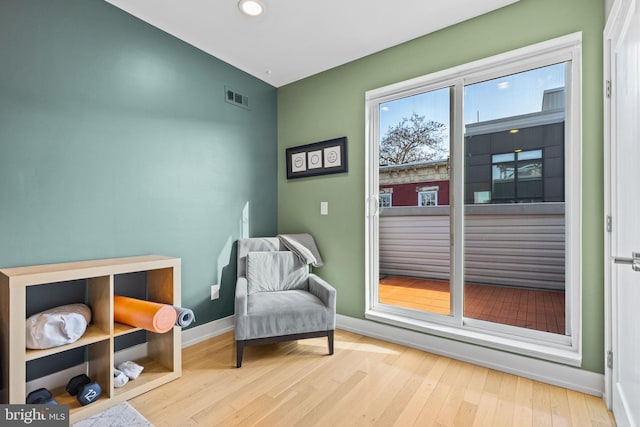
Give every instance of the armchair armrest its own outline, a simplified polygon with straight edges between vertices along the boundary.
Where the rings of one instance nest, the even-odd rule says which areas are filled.
[[[314,274],[309,274],[309,291],[321,300],[331,311],[335,313],[336,307],[336,290],[328,283],[325,280]]]
[[[238,277],[236,284],[235,299],[234,328],[234,335],[236,340],[243,340],[248,338],[249,331],[248,330],[248,312],[247,307],[248,301],[248,280],[244,277]]]
[[[244,316],[247,316],[247,307],[248,283],[246,277],[238,277],[236,284],[235,297],[235,316],[236,318]]]

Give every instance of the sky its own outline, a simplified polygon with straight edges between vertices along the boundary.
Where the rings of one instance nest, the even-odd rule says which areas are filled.
[[[464,124],[480,121],[485,121],[541,111],[543,94],[545,90],[552,89],[565,86],[565,64],[561,63],[474,84],[465,86],[464,101]],[[380,133],[383,138],[390,126],[395,126],[401,121],[403,117],[410,118],[413,112],[424,115],[426,120],[432,120],[449,125],[449,88],[444,88],[388,102],[380,105]]]

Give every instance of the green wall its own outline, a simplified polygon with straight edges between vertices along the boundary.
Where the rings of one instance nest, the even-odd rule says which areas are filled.
[[[604,26],[604,0],[522,0],[507,7],[280,88],[278,94],[278,227],[279,233],[310,231],[317,239],[326,266],[317,271],[338,289],[337,309],[340,314],[364,319],[365,299],[365,97],[366,91],[578,31],[583,32],[583,267],[582,297],[583,301],[583,369],[603,373],[604,324],[603,315],[603,174],[602,33]],[[345,174],[287,181],[284,151],[288,147],[319,141],[347,135],[349,171]],[[319,201],[329,201],[329,216],[319,216]]]
[[[157,253],[182,258],[182,305],[196,309],[197,325],[233,314],[235,278],[232,243],[240,236],[243,211],[248,212],[251,235],[274,235],[277,226],[276,89],[100,0],[1,0],[0,15],[0,267]],[[250,111],[223,102],[225,84],[249,96]],[[221,300],[210,301],[210,286],[222,276]]]

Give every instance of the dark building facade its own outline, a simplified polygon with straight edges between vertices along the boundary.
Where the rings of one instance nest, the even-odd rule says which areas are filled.
[[[564,87],[544,92],[542,111],[534,113],[509,117],[497,120],[467,124],[465,135],[465,204],[499,203],[564,202],[564,136],[565,132]]]

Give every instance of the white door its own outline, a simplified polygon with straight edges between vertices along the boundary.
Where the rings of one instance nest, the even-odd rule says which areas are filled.
[[[609,380],[610,403],[619,426],[640,426],[640,193],[637,186],[640,181],[640,11],[636,0],[617,1],[605,33],[605,41],[608,45],[608,75],[611,81],[608,108],[608,170],[609,176],[607,189],[609,214],[611,218],[607,252],[609,256],[607,269],[609,281],[610,351],[607,376]]]

